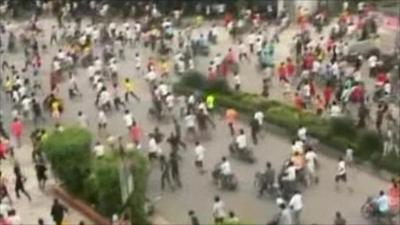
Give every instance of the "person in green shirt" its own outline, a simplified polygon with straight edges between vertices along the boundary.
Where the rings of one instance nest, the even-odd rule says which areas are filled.
[[[240,223],[239,219],[232,210],[231,212],[230,210],[228,218],[226,219],[224,224],[229,225],[238,225]]]
[[[209,112],[213,112],[213,110],[215,106],[215,97],[211,94],[207,96],[206,99],[206,103],[207,109]]]

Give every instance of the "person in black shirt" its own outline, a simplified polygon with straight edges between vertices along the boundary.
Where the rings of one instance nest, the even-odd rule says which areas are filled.
[[[54,199],[54,201],[51,209],[51,213],[50,213],[53,219],[56,224],[57,225],[61,225],[64,218],[64,214],[68,212],[68,210],[65,206],[60,203],[59,203],[58,199]]]
[[[47,180],[47,176],[46,174],[47,168],[44,160],[43,157],[39,157],[39,158],[35,164],[35,169],[38,182],[39,186],[39,188],[43,190],[45,186]]]
[[[165,157],[166,156],[161,155],[160,158],[161,176],[161,189],[164,190],[166,182],[172,189],[171,183],[170,174],[170,165],[167,161]]]
[[[253,118],[250,122],[251,131],[251,135],[253,142],[254,145],[257,145],[258,141],[258,138],[257,137],[260,130],[260,125],[258,121],[256,120],[258,119]]]
[[[22,173],[20,167],[18,163],[16,163],[14,167],[14,172],[16,180],[15,184],[15,188],[16,196],[19,200],[20,197],[19,192],[21,191],[22,193],[26,195],[26,196],[31,202],[31,198],[29,194],[25,189],[24,184],[25,183],[27,179]]]

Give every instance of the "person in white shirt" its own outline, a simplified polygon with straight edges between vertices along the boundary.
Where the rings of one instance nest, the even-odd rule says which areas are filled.
[[[282,177],[282,181],[293,182],[297,181],[296,180],[296,167],[295,167],[293,162],[291,161],[290,161],[287,167],[285,172],[285,176]]]
[[[157,76],[156,72],[154,70],[150,70],[146,75],[145,79],[151,84],[154,84],[155,80],[156,80]]]
[[[245,151],[247,147],[247,139],[243,129],[240,129],[239,134],[236,138],[236,143],[239,151]]]
[[[337,101],[333,101],[330,112],[330,116],[335,118],[336,117],[340,117],[342,113],[342,111],[340,107],[336,102]]]
[[[302,195],[296,190],[294,194],[290,200],[289,203],[289,205],[293,212],[293,220],[294,224],[300,224],[300,215],[303,208],[303,206]]]
[[[193,114],[189,112],[187,112],[186,116],[184,118],[186,129],[186,137],[189,137],[190,134],[194,140],[195,136],[196,138],[196,116]]]
[[[125,122],[126,127],[129,128],[132,126],[134,120],[132,115],[129,110],[125,110],[123,118]]]
[[[104,111],[103,110],[99,110],[98,117],[98,131],[101,132],[102,130],[106,130],[108,121],[107,117]]]
[[[206,171],[203,168],[203,163],[205,151],[205,149],[197,140],[195,144],[195,150],[194,148],[195,154],[195,165],[198,170],[200,174],[202,174]]]
[[[254,47],[256,39],[256,37],[254,33],[252,31],[249,35],[248,33],[247,40],[247,42],[249,46],[250,53],[254,53]]]
[[[88,119],[86,115],[84,115],[82,111],[78,111],[78,118],[79,126],[81,126],[83,128],[87,128],[89,127],[89,123]]]
[[[307,177],[307,181],[308,185],[310,185],[312,181],[313,182],[317,183],[318,182],[318,178],[316,173],[317,157],[316,153],[315,153],[311,147],[309,148],[307,148],[305,155],[306,171]]]
[[[100,142],[96,142],[95,147],[94,145],[93,151],[95,155],[95,157],[99,158],[100,157],[104,156],[105,152],[105,148]]]
[[[172,112],[173,109],[175,104],[175,98],[173,94],[169,93],[168,93],[165,99],[166,104],[169,112]]]
[[[340,156],[337,166],[337,172],[335,177],[336,189],[337,190],[339,190],[339,186],[340,182],[347,184],[347,177],[346,164],[343,158],[341,157]],[[352,191],[351,187],[348,187],[349,192],[353,192]]]
[[[304,126],[300,126],[297,132],[297,135],[298,137],[301,141],[306,142],[307,138],[307,128]]]
[[[371,55],[368,59],[368,63],[370,71],[369,73],[370,77],[374,77],[376,75],[376,71],[378,60],[377,56],[373,55]]]
[[[21,103],[22,107],[23,115],[25,119],[30,119],[32,104],[31,98],[27,97],[28,96],[23,96]]]
[[[260,126],[260,128],[263,124],[264,117],[264,113],[262,111],[259,111],[255,112],[254,116],[254,120],[255,118],[258,122]]]
[[[227,177],[232,175],[233,174],[232,171],[230,163],[226,158],[227,157],[222,157],[222,159],[219,169],[220,167],[221,175]]]
[[[298,139],[296,141],[295,139],[292,143],[292,154],[297,154],[295,153],[302,154],[304,153],[304,145],[303,141],[302,141]]]
[[[154,136],[155,135],[150,134],[149,136],[148,151],[148,156],[150,161],[151,161],[157,158],[157,157],[162,155],[162,150],[160,146],[158,145]]]
[[[236,91],[240,91],[241,84],[241,80],[239,75],[236,71],[233,78],[234,86],[234,88]]]
[[[214,201],[213,207],[213,211],[214,223],[217,224],[222,224],[226,216],[225,207],[225,203],[221,200],[219,196],[215,196]]]

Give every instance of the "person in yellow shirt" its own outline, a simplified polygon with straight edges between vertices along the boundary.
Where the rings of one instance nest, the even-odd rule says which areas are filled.
[[[4,84],[4,90],[8,98],[9,97],[11,100],[12,96],[12,87],[13,83],[11,79],[9,79],[11,78],[7,76],[5,79]]]
[[[161,76],[164,77],[168,77],[169,73],[169,67],[168,62],[164,59],[162,59],[161,62],[160,66],[161,72]]]
[[[139,103],[140,99],[137,95],[136,95],[134,91],[134,87],[133,83],[129,78],[125,78],[124,83],[123,81],[123,86],[125,90],[125,95],[124,93],[125,99],[125,101],[128,102],[129,100],[129,96],[131,96],[137,100]]]

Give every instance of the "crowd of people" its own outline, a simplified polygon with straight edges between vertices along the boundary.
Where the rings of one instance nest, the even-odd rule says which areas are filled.
[[[123,139],[129,149],[134,148],[144,152],[148,157],[153,170],[161,169],[160,183],[162,191],[184,188],[181,178],[181,160],[185,150],[192,148],[195,155],[194,164],[200,175],[206,174],[208,169],[205,162],[207,150],[203,143],[212,140],[212,133],[216,126],[216,108],[219,101],[212,94],[205,96],[195,92],[184,95],[174,93],[171,82],[177,76],[183,76],[187,71],[200,70],[195,63],[200,56],[209,60],[207,78],[233,80],[234,91],[243,91],[241,79],[246,76],[237,69],[252,61],[258,69],[262,86],[260,94],[268,98],[276,86],[283,90],[283,100],[294,105],[298,111],[309,111],[321,116],[331,118],[356,115],[357,127],[376,130],[385,138],[384,155],[393,153],[400,155],[397,109],[393,102],[398,86],[392,57],[375,50],[365,53],[350,51],[355,36],[360,39],[376,38],[376,23],[367,5],[361,5],[357,12],[351,12],[345,3],[341,16],[335,21],[328,35],[321,34],[326,19],[322,10],[314,15],[300,7],[296,19],[297,34],[293,38],[292,48],[285,59],[276,59],[276,46],[280,39],[280,35],[288,26],[289,15],[283,10],[275,19],[266,19],[259,13],[246,8],[236,20],[221,3],[200,8],[204,15],[195,18],[194,22],[184,27],[182,11],[178,9],[162,14],[155,3],[144,4],[143,8],[131,7],[136,19],[123,21],[111,18],[109,5],[92,0],[88,3],[89,21],[80,15],[82,1],[70,1],[53,5],[49,2],[37,1],[35,14],[19,30],[13,21],[0,22],[0,39],[1,87],[0,160],[14,159],[15,194],[18,200],[23,193],[31,201],[30,191],[25,188],[26,178],[14,153],[24,147],[23,136],[30,136],[33,148],[32,159],[40,189],[46,189],[48,164],[37,143],[45,139],[49,131],[46,125],[51,124],[62,133],[63,125],[73,124],[90,129],[95,121],[97,140],[92,148],[94,157],[104,157],[107,147]],[[280,211],[270,224],[300,224],[304,205],[301,192],[319,183],[317,150],[307,133],[307,127],[300,126],[284,165],[277,171],[280,165],[275,162],[265,162],[265,170],[255,174],[259,197],[267,193],[275,198]],[[239,121],[239,113],[233,107],[224,111],[227,128],[233,139],[229,149],[240,160],[251,162],[255,161],[247,134]],[[144,134],[141,121],[136,119],[131,106],[138,107],[147,95],[136,89],[138,80],[145,80],[152,104],[147,113],[148,117],[158,123],[171,123],[174,130],[167,135],[156,125],[149,134]],[[394,179],[388,191],[381,191],[371,204],[373,215],[385,215],[392,211],[398,212],[400,199],[399,181]],[[13,207],[13,199],[9,193],[10,179],[2,174],[0,186],[0,224],[20,225],[21,220]],[[216,185],[220,189],[235,190],[238,184],[238,176],[231,166],[230,157],[224,155],[211,172]],[[336,174],[332,175],[339,191],[343,185],[352,193],[352,187],[348,183],[347,170],[353,163],[353,149],[349,146],[345,155],[338,160]],[[212,211],[216,224],[238,224],[240,220],[235,211],[228,211],[220,196],[215,196]],[[262,111],[255,110],[249,124],[252,144],[258,145],[265,117]],[[212,46],[219,44],[223,32],[227,32],[232,39],[225,54],[210,55]],[[67,208],[55,200],[51,210],[51,216],[57,225],[62,224]],[[111,132],[110,126],[114,123],[115,114],[125,125],[121,136]],[[75,106],[78,101],[94,104],[96,115]],[[214,21],[211,26],[204,24],[204,18],[214,13],[224,19],[222,23]],[[56,16],[58,22],[47,28],[43,22],[50,13]],[[187,209],[191,224],[201,224],[194,210]],[[343,225],[347,222],[341,213],[337,211],[333,223]],[[131,74],[121,74],[120,65],[129,61]],[[369,78],[376,79],[373,93],[365,86]],[[74,120],[64,118],[66,109],[74,111]],[[13,54],[24,54],[22,65],[14,60]],[[87,86],[82,81],[81,76],[87,76]],[[128,58],[129,52],[134,52],[134,58]],[[374,120],[375,127],[370,126],[369,120]],[[8,125],[4,117],[12,118]],[[162,143],[170,145],[169,152]],[[43,218],[39,218],[39,224],[44,224]],[[376,111],[376,117],[370,115],[372,111]],[[43,74],[49,67],[51,73]],[[115,218],[115,224],[123,223]],[[365,72],[364,63],[370,71]],[[6,108],[11,108],[6,116]]]

